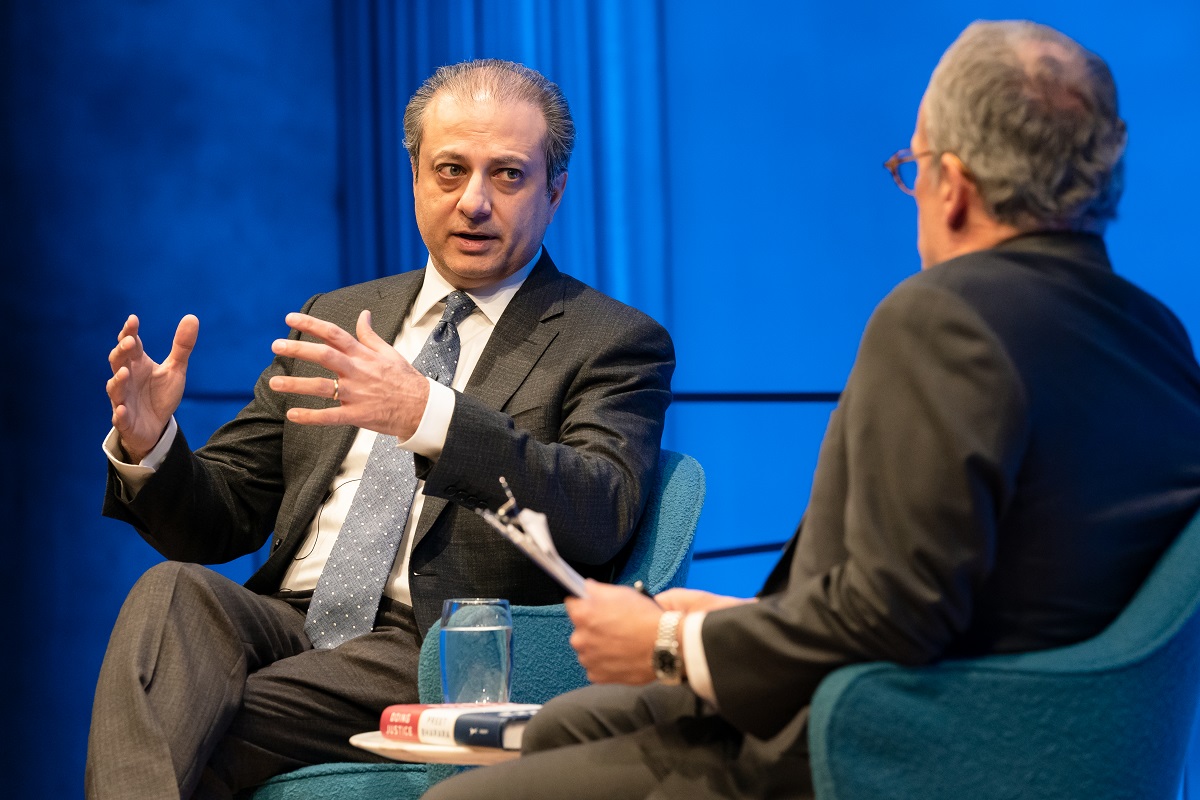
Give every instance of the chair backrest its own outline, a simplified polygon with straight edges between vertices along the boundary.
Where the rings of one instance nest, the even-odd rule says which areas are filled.
[[[879,796],[928,799],[958,797],[989,798],[1176,798],[1200,692],[1200,518],[1198,514],[1169,548],[1122,613],[1108,628],[1090,640],[1054,650],[953,661],[915,669],[880,663],[849,666],[829,675],[814,695],[809,722],[813,773],[818,799],[857,800]]]
[[[652,594],[685,583],[690,564],[695,531],[704,501],[706,487],[703,469],[693,457],[662,449],[654,484],[634,537],[633,547],[617,581],[628,586],[641,579]],[[514,644],[513,700],[519,702],[544,702],[551,697],[586,684],[586,676],[568,642],[572,627],[562,604],[544,606],[513,606]],[[419,692],[421,702],[432,703],[442,701],[439,656],[440,623],[436,623],[426,635],[419,662]]]
[[[1191,628],[1191,635],[1183,637],[1192,648],[1200,650],[1200,620],[1197,613],[1200,608],[1200,512],[1190,522],[1164,554],[1126,608],[1111,625],[1094,638],[1060,651],[1064,662],[1083,664],[1113,656],[1130,663],[1141,660],[1167,644],[1187,628]]]
[[[641,579],[652,594],[685,583],[690,564],[694,536],[706,491],[703,469],[693,457],[667,450],[661,450],[656,478],[634,537],[633,547],[617,582],[629,585]],[[573,629],[563,604],[543,606],[513,606],[513,654],[512,701],[542,704],[554,696],[587,685],[587,677],[568,641]],[[441,703],[440,648],[440,623],[436,623],[427,634],[420,653],[418,689],[421,703]],[[427,774],[431,785],[447,777],[454,770],[443,765],[428,765]]]
[[[656,480],[633,540],[633,549],[616,583],[630,585],[641,579],[651,593],[656,593],[685,584],[690,565],[695,532],[706,493],[705,477],[701,465],[691,456],[668,450],[661,450]]]

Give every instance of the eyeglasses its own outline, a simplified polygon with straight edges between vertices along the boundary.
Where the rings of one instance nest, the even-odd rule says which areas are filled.
[[[891,174],[896,184],[901,190],[910,196],[914,195],[914,188],[917,175],[917,160],[925,156],[934,155],[933,151],[926,151],[914,154],[910,148],[903,148],[891,156],[883,165]]]

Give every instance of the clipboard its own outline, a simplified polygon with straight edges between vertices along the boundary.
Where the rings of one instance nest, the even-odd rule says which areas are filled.
[[[489,525],[514,544],[573,596],[587,597],[585,579],[558,554],[553,542],[545,515],[528,509],[519,508],[505,478],[501,475],[499,479],[508,499],[495,513],[488,509],[476,509],[476,513],[484,519]]]

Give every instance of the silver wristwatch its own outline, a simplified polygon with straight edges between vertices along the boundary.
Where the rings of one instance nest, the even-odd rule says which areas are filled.
[[[656,678],[664,684],[677,685],[683,681],[684,667],[680,651],[678,637],[683,611],[665,611],[660,618],[653,653],[653,665]]]

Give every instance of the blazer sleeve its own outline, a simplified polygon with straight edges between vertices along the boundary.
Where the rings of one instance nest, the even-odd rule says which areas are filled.
[[[498,508],[505,500],[497,478],[505,476],[522,505],[545,514],[561,556],[584,565],[600,565],[614,558],[632,535],[648,494],[656,467],[674,363],[674,349],[667,331],[642,313],[606,300],[603,316],[589,312],[564,317],[563,329],[525,382],[542,386],[539,405],[518,409],[517,420],[506,410],[496,410],[467,395],[459,394],[442,454],[435,463],[427,463],[425,492],[465,505]],[[532,424],[521,412],[550,423]]]
[[[806,706],[822,677],[846,663],[879,660],[919,665],[937,658],[970,621],[976,593],[992,569],[997,520],[1010,500],[1027,432],[1024,389],[1002,345],[974,310],[956,295],[935,285],[904,283],[880,304],[867,326],[854,367],[823,443],[805,525],[796,545],[789,581],[781,592],[762,597],[759,602],[708,614],[701,632],[718,704],[724,717],[740,729],[763,738],[775,735]]]

